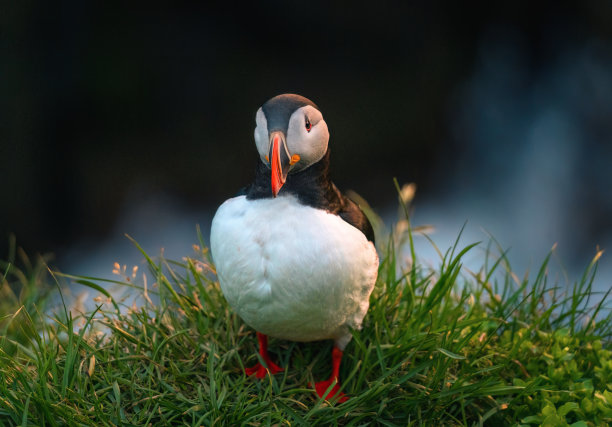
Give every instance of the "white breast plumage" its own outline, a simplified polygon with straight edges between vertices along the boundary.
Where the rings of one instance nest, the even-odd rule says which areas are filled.
[[[294,196],[287,195],[274,198],[247,200],[244,195],[230,199],[220,206],[213,220],[211,232],[211,249],[222,291],[230,304],[246,323],[261,333],[279,338],[297,341],[333,339],[342,350],[351,337],[348,327],[359,329],[369,304],[369,297],[376,280],[378,265],[378,258],[373,244],[367,240],[363,233],[337,216],[324,211],[300,204]]]

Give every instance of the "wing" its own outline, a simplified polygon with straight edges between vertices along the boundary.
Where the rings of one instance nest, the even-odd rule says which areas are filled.
[[[374,232],[370,222],[358,205],[347,197],[343,195],[342,196],[344,204],[338,214],[343,220],[361,231],[366,237],[370,241],[374,244],[375,240]]]
[[[339,216],[345,221],[361,231],[366,237],[370,241],[375,245],[375,238],[373,229],[370,222],[364,213],[355,202],[346,196],[336,187],[334,183],[330,181],[326,197],[329,204],[327,208],[330,212],[334,213]]]
[[[339,216],[345,221],[361,231],[370,242],[375,243],[374,232],[370,222],[364,213],[355,202],[340,192],[336,186],[330,182],[329,190],[326,195],[329,203],[327,210]]]

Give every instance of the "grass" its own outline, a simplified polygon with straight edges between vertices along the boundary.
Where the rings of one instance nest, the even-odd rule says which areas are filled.
[[[271,339],[271,355],[286,371],[260,381],[244,376],[243,367],[256,363],[256,335],[229,308],[220,291],[209,254],[201,238],[192,255],[178,262],[143,253],[149,270],[136,278],[120,266],[116,285],[137,288],[142,303],[131,305],[111,298],[101,280],[50,273],[43,258],[34,263],[12,259],[1,267],[3,316],[0,320],[0,425],[364,425],[506,425],[595,426],[612,424],[612,317],[605,297],[593,295],[592,285],[600,252],[573,286],[551,284],[547,272],[550,254],[533,277],[518,278],[494,240],[484,245],[454,246],[441,253],[438,267],[426,268],[412,255],[404,263],[401,248],[406,246],[413,255],[412,232],[406,217],[380,245],[381,260],[379,277],[364,324],[346,349],[341,369],[342,389],[352,398],[343,404],[319,400],[307,384],[328,377],[332,342],[300,343]],[[50,288],[72,280],[101,293],[92,313],[74,314],[64,305],[53,314],[47,314],[44,304]],[[465,272],[461,263],[466,253],[482,250],[483,268],[477,272]]]

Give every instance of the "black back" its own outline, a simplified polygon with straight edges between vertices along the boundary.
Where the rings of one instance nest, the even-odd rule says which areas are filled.
[[[279,192],[279,196],[285,194],[293,194],[302,204],[319,209],[323,209],[331,213],[339,216],[345,221],[360,230],[368,240],[374,243],[374,232],[368,219],[358,205],[341,193],[329,178],[329,163],[330,153],[329,148],[321,160],[302,171],[288,175],[285,183]],[[263,162],[259,161],[257,166],[255,179],[253,183],[240,192],[250,200],[266,198],[272,198],[271,181],[271,171]]]

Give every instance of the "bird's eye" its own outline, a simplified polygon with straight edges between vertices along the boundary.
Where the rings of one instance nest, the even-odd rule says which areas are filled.
[[[309,120],[307,116],[305,119],[305,127],[308,133],[309,131],[310,133],[312,126],[310,120]]]

